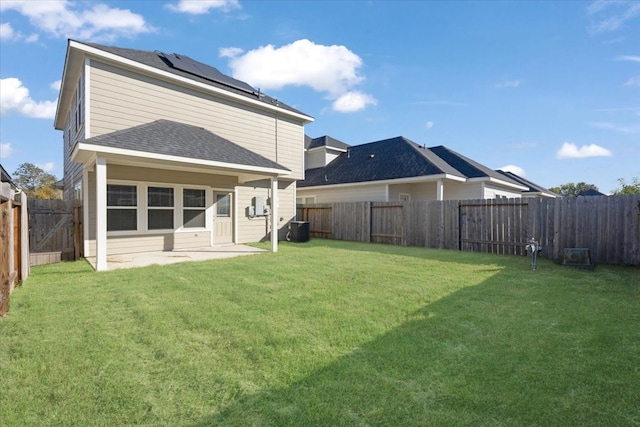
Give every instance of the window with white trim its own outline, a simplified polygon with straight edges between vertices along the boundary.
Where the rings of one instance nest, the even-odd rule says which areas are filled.
[[[205,212],[206,204],[206,194],[204,189],[191,189],[185,188],[183,191],[183,228],[204,228],[206,223],[206,216]]]
[[[296,204],[314,204],[315,202],[315,196],[308,196],[306,197],[297,197],[296,200]]]
[[[137,230],[137,187],[134,185],[121,185],[107,184],[107,231],[133,231]]]
[[[149,186],[147,189],[147,230],[165,230],[174,228],[174,189],[169,187],[155,187]]]

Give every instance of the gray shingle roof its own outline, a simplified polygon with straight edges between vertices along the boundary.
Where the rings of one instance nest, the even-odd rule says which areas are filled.
[[[161,52],[157,51],[148,51],[110,46],[93,43],[78,42],[115,55],[161,70],[227,91],[274,106],[299,114],[306,115],[306,114],[273,98],[262,93],[256,93],[252,94],[234,87],[230,86],[214,81],[174,68]],[[180,56],[188,58],[185,54]],[[188,59],[198,63],[190,58]]]
[[[524,193],[540,193],[547,194],[554,197],[558,196],[557,194],[518,175],[508,171],[497,170],[497,172],[529,188],[529,189],[524,191]]]
[[[310,149],[324,146],[333,148],[342,149],[346,149],[350,146],[343,142],[326,135],[321,137],[316,138],[312,138],[306,135],[305,136],[305,149]]]
[[[87,139],[83,143],[136,151],[141,152],[168,155],[186,158],[220,162],[238,165],[277,169],[288,171],[289,169],[277,163],[221,137],[203,128],[166,120],[158,120],[153,122]]]
[[[375,181],[432,175],[449,174],[464,177],[460,173],[428,150],[403,137],[397,137],[385,140],[349,147],[346,153],[342,153],[325,167],[309,169],[305,172],[305,180],[297,182],[299,187],[308,187],[312,186]]]
[[[493,170],[458,153],[443,146],[438,146],[429,148],[420,145],[403,137],[396,137],[389,139],[349,147],[346,153],[342,153],[335,159],[324,167],[309,169],[305,172],[305,181],[298,181],[298,187],[306,187],[337,184],[354,183],[446,174],[463,178],[493,178],[516,185],[523,185],[510,177]],[[317,140],[324,141],[330,137],[322,137],[306,140],[307,146],[311,146],[312,142]]]

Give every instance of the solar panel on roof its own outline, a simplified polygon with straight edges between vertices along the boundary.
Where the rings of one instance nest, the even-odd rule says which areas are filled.
[[[233,78],[222,73],[214,67],[196,61],[186,56],[174,54],[161,53],[170,63],[174,68],[221,84],[251,93],[256,93],[257,91],[248,84],[239,80]]]

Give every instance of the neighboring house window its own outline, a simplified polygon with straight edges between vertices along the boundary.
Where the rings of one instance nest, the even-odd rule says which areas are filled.
[[[74,182],[73,191],[73,199],[76,200],[82,200],[82,180],[80,180],[75,183]]]
[[[231,217],[230,200],[230,194],[218,194],[216,202],[216,217]]]
[[[158,230],[173,229],[174,225],[174,188],[156,187],[148,187],[147,196],[147,202],[148,210],[147,214],[148,222],[147,230]]]
[[[133,231],[137,230],[137,190],[136,186],[130,185],[117,185],[107,184],[107,231]]]
[[[205,190],[201,189],[183,189],[183,228],[205,228],[205,217],[206,219],[205,210],[206,203],[205,196]]]
[[[411,197],[409,193],[399,193],[399,201],[410,201],[411,199]]]
[[[297,197],[296,200],[296,204],[311,204],[315,203],[315,196],[309,196],[307,197]]]

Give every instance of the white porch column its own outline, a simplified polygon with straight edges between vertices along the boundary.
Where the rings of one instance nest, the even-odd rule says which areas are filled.
[[[82,173],[82,197],[83,211],[82,209],[83,217],[82,219],[83,223],[83,254],[85,258],[91,255],[89,248],[89,185],[88,170],[86,165],[84,165]]]
[[[96,160],[95,172],[96,176],[96,271],[102,271],[107,270],[107,172],[107,166],[106,159],[99,156]]]
[[[439,179],[436,184],[437,184],[437,199],[438,201],[442,201],[444,196],[444,187],[443,180],[441,179]]]
[[[278,217],[278,178],[274,176],[271,180],[271,252],[278,252],[278,226],[279,222]]]

